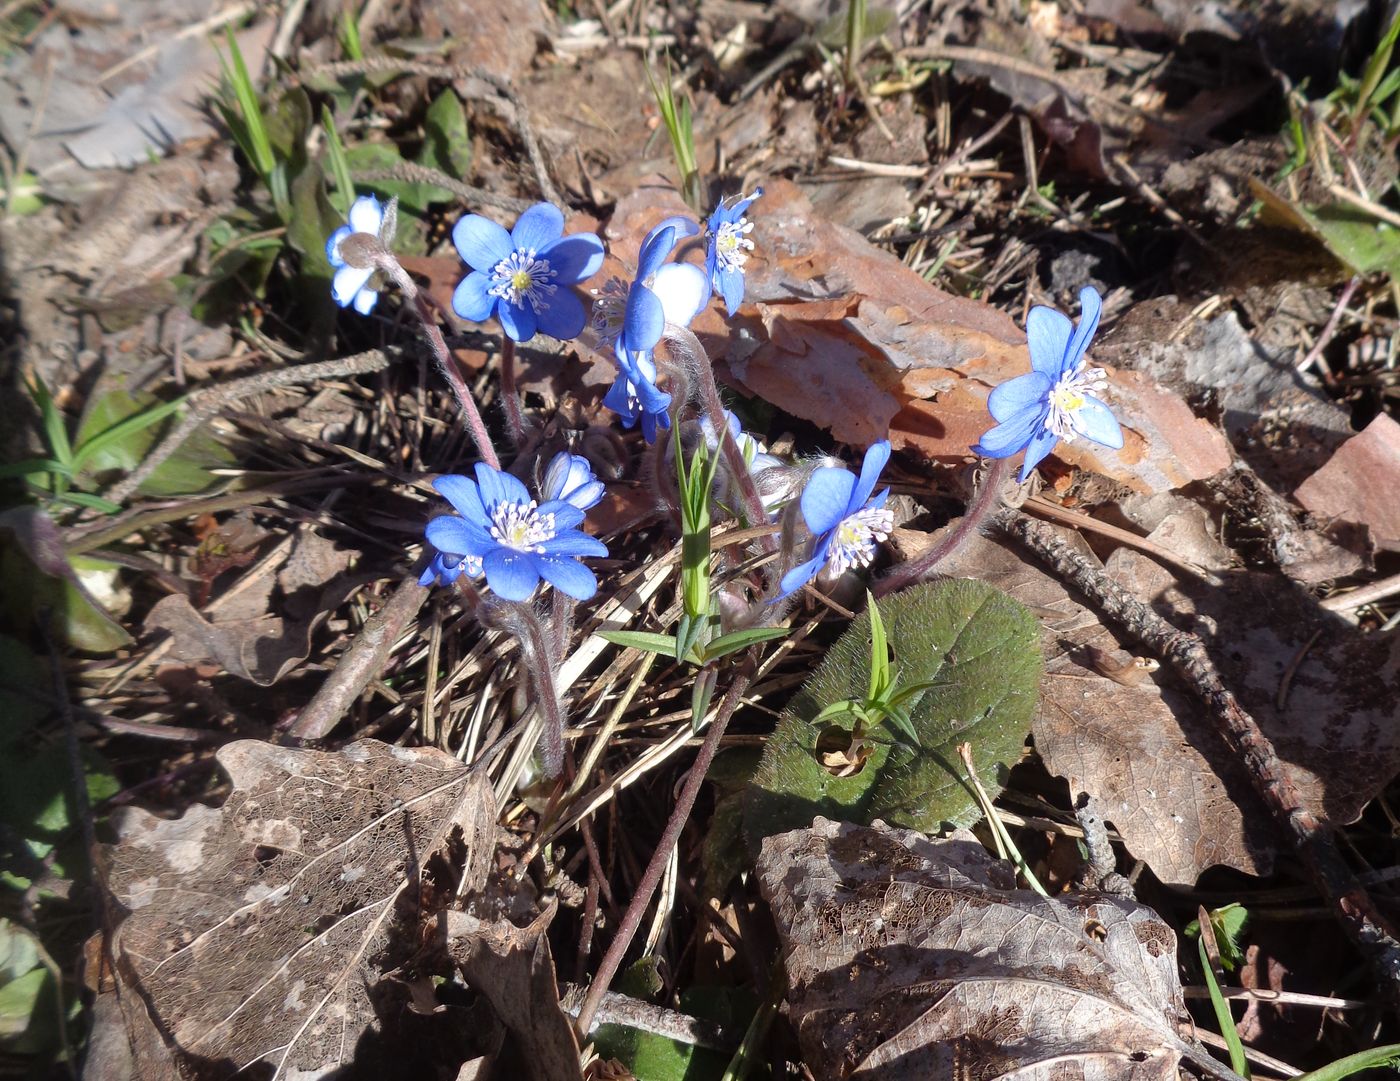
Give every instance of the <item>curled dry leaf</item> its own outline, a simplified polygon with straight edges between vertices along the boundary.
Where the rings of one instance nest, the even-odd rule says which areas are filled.
[[[106,887],[120,920],[110,942],[119,980],[139,993],[160,1029],[185,1062],[198,1063],[203,1077],[230,1077],[256,1063],[271,1064],[273,1078],[325,1077],[356,1059],[357,1046],[368,1033],[386,1050],[417,1034],[404,1026],[431,1023],[401,1007],[402,986],[385,976],[417,949],[417,934],[396,935],[395,904],[416,902],[418,871],[454,830],[460,830],[471,889],[484,883],[494,849],[496,809],[488,782],[435,749],[407,750],[365,740],[333,753],[277,747],[254,741],[232,742],[217,754],[233,788],[222,808],[195,806],[178,819],[164,820],[133,809],[118,819],[119,842],[102,850]]]
[[[520,927],[506,919],[484,920],[468,912],[446,911],[439,918],[438,929],[450,958],[459,966],[466,982],[484,994],[516,1043],[532,1081],[566,1081],[581,1078],[578,1048],[570,1021],[561,1008],[553,960],[545,933],[556,909],[551,902],[527,927]]]
[[[717,333],[700,319],[695,327],[730,382],[795,415],[829,429],[837,440],[862,446],[888,436],[895,448],[928,459],[957,464],[970,458],[969,446],[991,425],[984,403],[992,387],[1030,370],[1024,332],[1003,313],[983,303],[945,293],[856,232],[820,218],[794,184],[775,179],[754,209],[756,251],[749,265],[747,294],[753,301],[733,324],[733,333]],[[1098,472],[1138,492],[1163,491],[1211,476],[1230,465],[1229,445],[1212,425],[1195,417],[1183,399],[1144,374],[1110,370],[1109,399],[1125,429],[1125,446],[1118,452],[1082,441],[1060,445],[1055,453],[1068,464]]]
[[[791,1013],[807,1064],[818,1078],[1005,1077],[1176,1081],[1180,1057],[1203,1055],[1192,1043],[1176,970],[1175,934],[1153,912],[1126,899],[1090,893],[1050,900],[1016,888],[1010,866],[993,859],[966,832],[944,841],[880,824],[867,828],[818,818],[811,828],[766,838],[758,863],[760,887],[772,906],[785,951]]]
[[[1166,882],[1192,884],[1205,868],[1221,863],[1255,875],[1272,871],[1280,839],[1270,814],[1257,797],[1240,761],[1210,722],[1201,703],[1162,670],[1134,683],[1111,678],[1100,661],[1106,655],[1124,665],[1140,647],[1120,638],[1028,556],[997,541],[978,536],[939,568],[947,574],[975,576],[1004,590],[1039,615],[1047,667],[1033,732],[1036,748],[1052,773],[1068,778],[1073,789],[1095,794],[1130,850]],[[1105,573],[1182,626],[1215,626],[1206,643],[1226,681],[1277,748],[1308,803],[1325,819],[1338,825],[1352,821],[1400,769],[1400,739],[1395,735],[1391,706],[1400,692],[1400,634],[1363,636],[1290,583],[1270,576],[1223,571],[1221,587],[1188,585],[1142,554],[1122,547],[1110,556]],[[1185,527],[1168,517],[1151,536],[1166,544]]]

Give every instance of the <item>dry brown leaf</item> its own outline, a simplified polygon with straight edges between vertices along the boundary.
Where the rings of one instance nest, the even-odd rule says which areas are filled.
[[[1176,1081],[1180,1057],[1203,1054],[1187,1041],[1190,1027],[1177,977],[1175,934],[1153,912],[1129,900],[1094,893],[1047,900],[1028,890],[1016,890],[1010,866],[993,859],[967,834],[937,841],[910,830],[840,824],[818,817],[811,828],[768,837],[758,858],[759,885],[772,907],[785,950],[791,1012],[807,1065],[818,1078],[1015,1077],[1043,1081],[1064,1076],[1106,1081]]]
[[[802,192],[788,181],[773,180],[754,210],[756,252],[749,265],[747,295],[752,301],[728,327],[716,330],[698,321],[697,331],[731,382],[793,414],[828,428],[839,441],[863,446],[888,435],[896,449],[948,463],[970,460],[969,446],[991,425],[984,403],[991,388],[1030,369],[1024,334],[1007,315],[983,303],[945,293],[854,231],[819,218]],[[1082,441],[1060,445],[1055,453],[1068,464],[1098,472],[1139,492],[1162,491],[1213,475],[1231,464],[1227,443],[1212,425],[1195,417],[1183,399],[1142,373],[1111,370],[1109,399],[1125,429],[1125,448],[1116,452]]]
[[[185,1060],[202,1062],[208,1076],[230,1076],[259,1061],[273,1065],[275,1078],[322,1077],[352,1062],[366,1032],[384,1040],[415,1016],[387,998],[407,994],[385,975],[417,947],[416,935],[400,942],[394,935],[395,908],[420,868],[455,828],[461,831],[472,889],[484,883],[494,850],[495,808],[489,784],[450,756],[431,749],[401,749],[366,739],[332,754],[239,740],[217,752],[233,788],[222,808],[195,806],[178,819],[164,820],[133,809],[118,819],[119,843],[104,848],[105,886],[126,915],[113,934],[112,951],[121,981],[139,991],[158,1026]]]
[[[466,982],[487,997],[496,1013],[515,1040],[530,1077],[539,1081],[564,1081],[580,1078],[580,1055],[571,1024],[560,1005],[554,965],[545,932],[556,910],[552,903],[526,927],[519,927],[505,919],[483,920],[468,912],[448,911],[440,916],[439,927],[449,956],[459,966]]]
[[[939,568],[947,574],[978,577],[1004,590],[1039,614],[1047,660],[1040,707],[1033,729],[1035,745],[1050,771],[1098,797],[1130,850],[1166,882],[1192,884],[1205,868],[1220,863],[1257,875],[1271,872],[1280,839],[1270,814],[1257,797],[1243,767],[1205,715],[1204,706],[1162,671],[1130,686],[1105,675],[1095,658],[1105,652],[1126,660],[1125,645],[1056,580],[1018,551],[979,536]],[[1171,573],[1142,554],[1123,548],[1109,557],[1106,573],[1186,627],[1198,612],[1218,629],[1208,645],[1228,684],[1276,745],[1309,804],[1325,819],[1338,825],[1352,821],[1400,769],[1400,740],[1394,730],[1391,704],[1400,693],[1400,635],[1361,635],[1288,582],[1270,576],[1226,572],[1223,586],[1185,592]],[[1152,536],[1161,541],[1186,528],[1169,516]],[[1283,679],[1295,658],[1301,658],[1287,684],[1283,707],[1277,703]],[[1302,653],[1315,631],[1319,638]]]
[[[1384,550],[1400,550],[1400,424],[1382,412],[1364,430],[1344,442],[1326,463],[1296,490],[1295,496],[1301,504],[1316,515],[1362,524],[1369,529],[1373,543]]]

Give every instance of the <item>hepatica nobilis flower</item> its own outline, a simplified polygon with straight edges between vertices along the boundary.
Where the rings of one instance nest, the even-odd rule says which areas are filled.
[[[464,216],[453,228],[453,241],[462,259],[473,269],[458,285],[451,300],[454,311],[464,319],[480,323],[495,313],[508,337],[517,342],[527,341],[539,331],[558,339],[575,339],[588,321],[584,303],[572,287],[597,273],[605,256],[602,243],[595,234],[563,235],[564,215],[550,203],[538,203],[524,211],[511,232],[488,218],[473,214]]]
[[[372,243],[387,248],[392,243],[396,222],[395,204],[392,200],[386,209],[373,194],[356,198],[348,214],[348,224],[340,227],[328,238],[325,248],[327,259],[335,272],[332,279],[332,296],[340,307],[352,305],[361,315],[368,315],[377,303],[378,291],[368,287],[376,269],[362,257],[369,253],[353,251],[357,244],[364,246]],[[363,234],[359,241],[350,241],[351,236]]]
[[[478,560],[490,588],[497,596],[510,601],[527,601],[543,578],[569,597],[587,601],[597,590],[595,574],[578,561],[583,556],[607,556],[607,546],[575,528],[584,520],[584,510],[565,499],[551,499],[537,505],[519,479],[480,463],[475,466],[476,480],[460,475],[444,475],[432,483],[458,513],[434,518],[426,526],[427,540],[447,559]]]
[[[1008,458],[1024,449],[1026,454],[1019,478],[1023,483],[1037,464],[1047,456],[1059,439],[1070,443],[1077,435],[1116,450],[1123,446],[1123,432],[1108,406],[1095,395],[1106,389],[1107,381],[1102,368],[1085,368],[1085,352],[1097,328],[1103,303],[1097,291],[1087,286],[1080,291],[1081,315],[1077,327],[1062,313],[1044,306],[1033,307],[1027,321],[1027,340],[1033,371],[995,387],[988,398],[988,408],[997,423],[972,449],[980,455],[993,458]]]
[[[825,467],[814,470],[801,495],[799,506],[806,525],[815,538],[811,558],[786,573],[781,580],[779,598],[784,597],[799,589],[823,570],[834,578],[849,569],[867,566],[874,558],[876,544],[887,539],[893,527],[893,513],[885,508],[889,488],[872,495],[880,474],[890,458],[890,442],[883,440],[872,445],[866,452],[859,477],[841,467]]]
[[[561,501],[568,503],[582,511],[588,511],[601,500],[605,492],[605,485],[595,477],[588,458],[565,451],[560,451],[550,460],[540,487],[541,498],[546,502]]]
[[[749,235],[755,226],[744,215],[751,204],[764,194],[761,186],[750,195],[720,202],[707,221],[707,237],[706,272],[714,291],[722,295],[728,314],[732,317],[742,303],[745,281],[744,265],[755,246]]]
[[[593,322],[602,346],[612,345],[621,372],[603,402],[620,415],[624,427],[633,427],[640,419],[647,442],[653,442],[657,428],[669,428],[670,395],[656,388],[656,369],[652,354],[668,323],[686,327],[708,299],[709,287],[705,272],[693,264],[665,262],[679,241],[700,232],[698,224],[680,215],[661,222],[646,235],[640,249],[636,277],[629,287],[615,279],[607,283],[595,302]]]

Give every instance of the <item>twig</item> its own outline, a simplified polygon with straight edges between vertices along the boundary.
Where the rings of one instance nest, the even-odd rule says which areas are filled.
[[[1344,929],[1375,970],[1395,1006],[1400,1006],[1400,942],[1377,910],[1360,881],[1339,853],[1330,830],[1306,805],[1289,772],[1270,741],[1225,685],[1199,636],[1177,629],[1106,575],[1047,526],[1009,511],[993,517],[994,524],[1023,544],[1062,577],[1072,583],[1103,613],[1172,667],[1180,679],[1204,701],[1222,736],[1241,756],[1254,787],[1293,844],[1317,889],[1332,905]]]
[[[585,1041],[596,1013],[635,935],[693,807],[728,724],[752,678],[752,662],[748,661],[735,676],[716,713],[652,856],[579,1010],[575,1029]]]
[[[385,605],[363,627],[330,674],[287,732],[289,738],[295,740],[312,740],[324,738],[331,732],[371,680],[381,671],[393,647],[409,624],[417,615],[428,594],[428,588],[419,585],[416,572],[400,583]]]
[[[131,473],[114,484],[103,496],[112,502],[121,504],[138,489],[165,461],[169,459],[200,426],[218,414],[228,404],[272,388],[302,384],[324,379],[367,374],[384,370],[390,366],[391,359],[385,351],[373,350],[347,357],[284,368],[276,368],[195,392],[190,398],[190,407],[180,421]]]
[[[499,97],[472,92],[468,86],[458,91],[463,97],[485,102],[500,109],[503,100],[510,109],[502,109],[516,129],[531,164],[542,196],[556,205],[563,205],[563,200],[551,180],[538,142],[529,123],[527,113],[523,103],[507,80],[486,71],[463,65],[449,65],[384,56],[375,56],[356,61],[346,61],[322,65],[310,69],[309,74],[323,74],[335,77],[383,72],[398,72],[454,81],[477,79],[491,87]]]
[[[1379,580],[1351,591],[1336,594],[1321,601],[1320,606],[1330,611],[1342,612],[1356,609],[1400,593],[1400,573]]]
[[[492,206],[518,214],[532,205],[527,201],[500,194],[460,181],[434,168],[412,162],[400,162],[391,168],[379,170],[357,170],[352,173],[353,179],[367,182],[384,181],[404,181],[430,184],[450,191],[467,202]]]
[[[1343,313],[1350,302],[1360,283],[1361,279],[1359,275],[1355,275],[1348,281],[1327,321],[1313,345],[1294,369],[1299,372],[1304,372],[1317,362],[1325,348],[1333,336]]]

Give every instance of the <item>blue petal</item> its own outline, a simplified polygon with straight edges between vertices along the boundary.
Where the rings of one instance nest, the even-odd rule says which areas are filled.
[[[1109,407],[1093,396],[1084,395],[1084,405],[1070,414],[1070,422],[1075,431],[1086,438],[1112,449],[1121,449],[1123,445],[1123,434],[1120,426]]]
[[[687,263],[671,263],[660,268],[654,278],[652,289],[662,304],[664,322],[686,327],[707,301],[710,291],[708,280],[700,267]]]
[[[538,254],[562,236],[564,224],[564,215],[560,209],[547,202],[539,202],[522,213],[510,235],[513,248],[517,250],[533,250]]]
[[[848,505],[842,513],[842,517],[861,508],[869,498],[881,474],[891,455],[891,446],[888,440],[881,440],[871,445],[866,451],[858,481],[851,493]]]
[[[633,284],[629,292],[623,323],[622,342],[626,349],[633,352],[642,352],[651,350],[661,338],[666,320],[661,300],[651,290],[639,281]]]
[[[349,225],[344,225],[335,230],[326,241],[326,257],[331,266],[337,269],[346,265],[338,250],[340,242],[354,232]]]
[[[737,268],[732,267],[717,274],[719,290],[723,297],[729,317],[733,317],[741,305],[743,300],[745,281],[744,272]]]
[[[1042,428],[1034,434],[1027,447],[1026,454],[1019,476],[1020,483],[1025,482],[1036,465],[1047,456],[1059,440],[1051,430]]]
[[[1073,365],[1083,356],[1099,324],[1102,308],[1102,300],[1097,291],[1091,286],[1084,286],[1080,292],[1081,313],[1079,322],[1067,349],[1067,365]]]
[[[596,538],[575,529],[560,530],[555,537],[544,543],[545,555],[563,557],[606,557],[608,553],[607,545]]]
[[[537,312],[537,329],[545,334],[560,340],[574,339],[580,334],[587,322],[587,315],[582,301],[569,285],[560,285],[552,295],[542,301],[544,306]]]
[[[375,306],[379,295],[378,291],[363,287],[355,296],[353,303],[355,310],[362,315],[369,315]]]
[[[433,488],[446,499],[460,515],[486,529],[489,524],[489,517],[483,504],[480,492],[476,482],[465,476],[457,474],[447,474],[437,477],[432,483]]]
[[[501,225],[480,215],[470,214],[460,219],[453,228],[452,238],[460,256],[466,264],[479,271],[489,271],[512,253],[513,249],[510,236]]]
[[[531,554],[518,552],[504,547],[497,547],[483,556],[483,565],[486,579],[493,592],[504,600],[519,601],[527,600],[533,593],[539,581],[539,572],[536,565],[536,557]]]
[[[497,309],[497,317],[505,333],[513,340],[517,342],[527,341],[533,337],[538,327],[538,317],[533,307],[514,303],[502,297]]]
[[[971,448],[974,453],[991,458],[1005,458],[1016,454],[1027,446],[1036,432],[1043,429],[1048,412],[1048,408],[1040,410],[1028,409],[1014,415],[983,434],[979,442]]]
[[[591,599],[597,591],[597,581],[594,573],[574,558],[566,557],[555,558],[548,555],[535,556],[535,566],[539,574],[563,593],[581,602]]]
[[[555,525],[556,531],[570,530],[574,527],[582,523],[585,517],[584,511],[569,501],[561,500],[545,502],[536,509],[542,514],[553,514],[555,518]]]
[[[345,265],[336,271],[332,280],[332,294],[335,301],[341,307],[348,306],[373,275],[373,269],[369,268],[362,269]]]
[[[498,298],[488,292],[492,280],[488,274],[482,271],[471,271],[455,288],[451,301],[454,312],[463,319],[480,323],[490,317]]]
[[[784,575],[780,583],[779,599],[788,596],[800,589],[818,573],[826,563],[826,554],[824,550],[821,555],[795,567]]]
[[[988,399],[988,410],[997,422],[1006,421],[1014,414],[1027,409],[1041,409],[1046,405],[1052,385],[1050,378],[1038,371],[1033,371],[1004,382],[992,390]]]
[[[383,209],[378,199],[372,194],[358,197],[352,205],[347,216],[349,225],[353,231],[370,234],[377,237],[383,222]]]
[[[1033,370],[1049,377],[1052,383],[1056,381],[1067,366],[1067,350],[1073,327],[1068,317],[1054,309],[1043,306],[1036,306],[1031,309],[1027,321],[1027,340]]]
[[[589,278],[598,272],[604,259],[604,246],[596,235],[590,233],[569,235],[555,242],[539,253],[540,257],[547,259],[556,276],[556,283],[576,284]]]
[[[665,430],[671,428],[671,419],[668,412],[656,412],[646,411],[641,414],[641,424],[644,441],[649,445],[654,444],[658,430]]]
[[[654,274],[682,238],[692,236],[699,232],[699,224],[684,216],[673,216],[662,221],[647,234],[639,252],[637,280],[645,280]]]
[[[441,515],[430,520],[425,527],[425,538],[439,551],[458,556],[481,556],[499,546],[481,527],[454,515]]]
[[[631,392],[630,381],[625,373],[620,373],[602,400],[605,407],[618,414],[623,428],[635,427],[638,417],[638,412],[634,398]]]
[[[477,463],[474,469],[480,491],[480,497],[488,514],[493,512],[499,504],[509,502],[527,504],[531,501],[529,492],[521,481],[512,475],[492,468],[484,463]]]
[[[824,467],[814,471],[801,496],[800,505],[804,520],[812,533],[818,535],[831,531],[847,514],[858,478],[846,469],[837,467]]]

